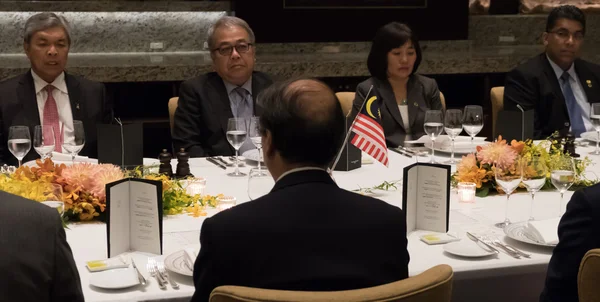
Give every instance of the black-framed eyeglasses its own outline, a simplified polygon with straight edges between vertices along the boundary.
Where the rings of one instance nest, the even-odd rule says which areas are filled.
[[[549,32],[552,33],[562,40],[566,40],[568,39],[572,36],[574,41],[575,40],[578,41],[582,41],[584,38],[584,34],[581,32],[570,33],[568,30],[560,29],[558,30],[553,31]]]
[[[226,56],[230,56],[233,52],[233,48],[235,48],[236,52],[241,53],[245,53],[249,51],[253,44],[251,43],[240,43],[233,46],[226,46],[214,49],[212,50],[214,51],[218,51],[220,55]]]

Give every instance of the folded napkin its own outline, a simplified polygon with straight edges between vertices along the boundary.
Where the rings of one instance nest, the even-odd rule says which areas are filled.
[[[445,135],[441,135],[437,137],[435,143],[435,147],[440,148],[447,147],[451,145],[451,140],[449,136]],[[429,136],[425,135],[417,140],[405,141],[405,143],[412,144],[424,144],[427,146],[431,146],[431,140]],[[455,144],[464,143],[471,143],[471,137],[467,136],[457,136],[455,139]],[[475,143],[481,143],[485,141],[486,137],[475,137],[474,140]]]
[[[558,235],[557,231],[560,218],[559,217],[538,221],[532,221],[528,222],[526,226],[524,231],[530,236],[537,241],[541,243],[550,244],[558,244]]]
[[[197,255],[195,249],[191,248],[187,248],[185,249],[184,250],[184,262],[185,260],[193,271],[194,264],[197,257]]]
[[[52,152],[52,160],[56,162],[64,161],[65,162],[70,162],[72,161],[72,157],[71,155],[57,152]],[[79,162],[98,163],[97,159],[90,158],[86,156],[79,156],[79,155],[75,157],[75,162]]]

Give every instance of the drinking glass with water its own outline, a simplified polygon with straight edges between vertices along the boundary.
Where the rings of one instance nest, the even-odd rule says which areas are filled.
[[[245,119],[241,118],[230,118],[228,121],[228,125],[226,135],[228,141],[232,146],[235,150],[235,170],[236,171],[226,174],[230,176],[239,177],[246,176],[246,174],[240,172],[239,167],[239,160],[238,156],[239,150],[246,140],[247,134],[247,124]]]
[[[36,125],[34,129],[33,145],[35,150],[40,156],[42,161],[50,157],[55,148],[55,142],[56,136],[53,127],[49,125]]]
[[[461,110],[455,109],[450,109],[446,111],[444,122],[444,131],[451,139],[452,146],[451,147],[451,159],[445,162],[447,164],[456,164],[457,162],[454,157],[455,138],[461,133],[463,129],[462,122],[462,114]]]
[[[436,163],[435,158],[435,141],[437,137],[441,134],[444,128],[444,121],[443,116],[441,110],[428,110],[425,115],[424,124],[424,130],[426,134],[430,137],[432,144],[431,146],[432,150],[432,154],[431,158],[430,163]]]
[[[483,126],[483,107],[476,105],[467,105],[464,110],[463,123],[463,127],[465,131],[471,138],[471,145],[473,145],[474,137],[482,130]]]
[[[31,148],[31,138],[29,128],[26,126],[12,126],[9,128],[8,141],[8,147],[10,152],[17,158],[19,168],[22,164],[22,159],[27,155]]]
[[[558,217],[562,216],[563,200],[563,196],[566,191],[572,186],[575,181],[575,163],[573,159],[569,156],[561,156],[560,158],[552,163],[551,181],[554,187],[558,190],[560,194],[559,213]]]

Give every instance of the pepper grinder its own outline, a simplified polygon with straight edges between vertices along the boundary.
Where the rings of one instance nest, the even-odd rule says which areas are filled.
[[[581,156],[575,152],[575,138],[573,134],[570,133],[565,136],[565,141],[563,153],[568,154],[572,157],[575,158],[577,158]]]
[[[163,149],[161,154],[160,152],[159,157],[160,164],[159,169],[159,173],[162,174],[169,176],[167,177],[172,177],[173,175],[172,167],[171,162],[172,156],[168,151],[167,153],[167,149]]]
[[[176,177],[180,178],[184,178],[189,176],[193,176],[190,171],[189,162],[188,162],[190,157],[188,153],[187,152],[186,153],[184,148],[181,148],[179,152],[177,154],[177,159],[178,161],[176,171]]]

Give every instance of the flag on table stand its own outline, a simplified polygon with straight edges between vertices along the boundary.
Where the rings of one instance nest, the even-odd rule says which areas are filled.
[[[365,103],[362,109],[358,114],[351,130],[355,134],[351,142],[351,143],[387,167],[389,166],[385,136],[383,129],[380,123],[381,118],[380,113],[380,103],[376,96],[372,96]]]

